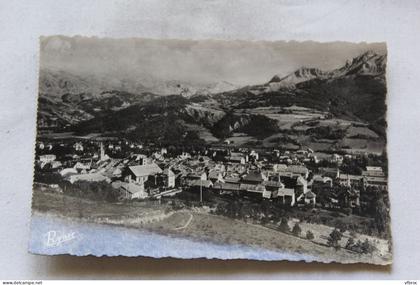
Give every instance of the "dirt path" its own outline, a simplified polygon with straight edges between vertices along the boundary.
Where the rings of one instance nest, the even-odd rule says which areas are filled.
[[[189,214],[190,216],[188,220],[185,225],[184,225],[180,227],[175,228],[175,230],[181,230],[187,228],[189,226],[193,219],[193,216],[190,212]]]

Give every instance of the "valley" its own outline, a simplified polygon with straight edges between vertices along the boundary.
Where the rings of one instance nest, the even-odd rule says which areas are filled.
[[[205,88],[194,88],[168,81],[165,86],[171,86],[162,91],[162,83],[152,88],[146,88],[147,83],[131,82],[108,82],[97,80],[91,85],[84,79],[63,73],[41,72],[38,120],[38,131],[58,133],[64,131],[73,132],[77,136],[84,136],[93,133],[100,133],[125,137],[135,141],[156,143],[163,146],[171,144],[230,144],[236,147],[247,147],[278,148],[295,150],[304,147],[320,152],[369,153],[382,153],[385,149],[386,140],[385,103],[386,91],[384,74],[386,57],[372,52],[367,52],[346,63],[343,67],[327,72],[304,67],[284,77],[276,75],[269,81],[263,84],[233,89],[234,85],[225,82],[209,85]]]

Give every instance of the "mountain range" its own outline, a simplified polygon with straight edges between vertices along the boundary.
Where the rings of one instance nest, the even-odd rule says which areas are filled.
[[[369,51],[346,62],[342,67],[327,72],[314,68],[303,67],[285,76],[275,75],[264,84],[239,87],[224,81],[199,86],[177,81],[155,82],[148,80],[142,82],[114,80],[103,78],[84,78],[61,71],[57,72],[42,70],[40,74],[39,101],[39,118],[45,123],[54,118],[60,122],[60,127],[64,126],[79,133],[100,132],[125,136],[136,140],[157,142],[162,144],[171,143],[211,142],[228,138],[241,133],[260,141],[282,132],[295,133],[297,128],[283,129],[288,114],[293,116],[292,106],[306,108],[306,116],[321,113],[326,117],[357,122],[365,124],[381,137],[385,137],[386,91],[385,75],[386,67],[386,56]],[[295,127],[299,122],[294,122],[291,127]]]

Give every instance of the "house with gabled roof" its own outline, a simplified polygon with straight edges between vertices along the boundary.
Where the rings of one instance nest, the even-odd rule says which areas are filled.
[[[309,171],[307,167],[303,165],[289,165],[286,171],[291,173],[295,176],[301,176],[306,179],[308,177],[309,173]]]
[[[263,181],[261,185],[263,185],[265,188],[263,195],[264,198],[269,198],[269,199],[273,198],[277,198],[279,190],[284,188],[284,184],[279,181],[274,181],[271,180],[267,181]]]
[[[248,156],[246,154],[239,152],[231,152],[229,156],[227,157],[226,158],[227,161],[234,163],[245,164],[247,161],[248,163]]]
[[[319,170],[319,174],[322,176],[331,177],[329,178],[335,179],[339,177],[340,173],[340,172],[339,168],[332,168],[324,167],[320,167]]]
[[[316,194],[311,191],[308,191],[300,196],[297,200],[299,201],[303,200],[305,204],[310,205],[315,205],[316,203]]]
[[[84,163],[79,161],[72,167],[75,169],[79,171],[83,171],[83,170],[87,171],[87,170],[91,169],[92,163],[90,162],[86,162]]]
[[[338,178],[338,181],[340,185],[345,186],[359,186],[363,185],[363,176],[359,175],[354,175],[341,173]]]
[[[296,196],[308,192],[308,183],[304,177],[300,176],[280,176],[279,178],[281,182],[285,185],[285,188],[294,189],[295,193]]]
[[[163,172],[161,168],[156,164],[155,163],[151,163],[149,164],[142,165],[128,166],[126,169],[124,175],[126,183],[127,182],[131,182],[140,184],[144,184],[149,178],[151,176],[162,173]]]
[[[286,172],[287,170],[287,165],[285,164],[274,164],[272,167],[273,171],[276,172]]]
[[[296,202],[295,191],[293,188],[282,188],[278,190],[277,194],[277,198],[280,203],[284,205],[294,206]]]
[[[241,180],[243,183],[250,184],[259,184],[263,182],[268,180],[267,176],[262,173],[263,172],[255,171],[250,171],[250,172],[244,175]]]
[[[235,183],[223,182],[216,181],[213,185],[213,190],[218,190],[220,194],[232,193],[239,194],[241,190],[240,185],[239,183]]]
[[[317,174],[312,177],[312,179],[307,183],[308,189],[312,189],[312,186],[325,186],[332,187],[333,183],[333,182],[332,178],[326,176],[324,177],[320,175]]]

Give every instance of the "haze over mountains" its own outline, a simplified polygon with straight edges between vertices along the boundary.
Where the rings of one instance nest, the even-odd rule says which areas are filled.
[[[61,125],[74,124],[94,117],[104,111],[117,110],[138,103],[146,102],[159,96],[176,95],[180,95],[184,97],[190,97],[194,95],[206,95],[224,92],[236,89],[238,87],[228,82],[223,81],[207,84],[193,85],[189,83],[175,80],[169,80],[164,82],[155,80],[149,77],[138,81],[128,79],[120,80],[110,76],[92,76],[84,77],[64,71],[55,71],[44,69],[40,71],[39,86],[39,100],[41,101],[39,113],[41,119],[45,122],[53,118],[58,119]]]
[[[57,96],[61,96],[65,94],[79,94],[83,93],[95,96],[105,91],[116,90],[135,94],[150,93],[158,95],[180,95],[187,96],[219,93],[236,89],[239,87],[226,81],[222,81],[210,83],[192,84],[187,82],[176,80],[172,80],[160,81],[149,76],[144,78],[139,78],[138,80],[126,79],[121,80],[109,75],[103,75],[97,76],[91,75],[87,77],[80,76],[66,71],[55,71],[43,68],[40,72],[40,79],[39,92],[42,94],[48,94]]]
[[[224,81],[199,85],[175,80],[153,81],[150,77],[146,80],[120,80],[104,77],[95,77],[87,78],[64,72],[55,72],[43,69],[40,73],[39,101],[39,117],[46,127],[51,119],[58,120],[61,127],[66,126],[81,133],[102,132],[121,135],[140,140],[151,140],[162,143],[192,141],[205,141],[210,142],[225,139],[238,134],[244,134],[256,140],[263,140],[276,134],[285,132],[284,126],[287,113],[294,112],[286,109],[292,106],[307,108],[305,120],[313,120],[312,115],[321,116],[316,112],[321,112],[325,118],[334,118],[363,123],[381,137],[385,137],[386,88],[385,79],[386,55],[369,51],[347,61],[342,67],[327,71],[322,71],[316,68],[303,67],[288,75],[274,75],[263,84],[239,87]],[[300,122],[295,122],[290,126],[289,131],[297,132],[296,124]]]

